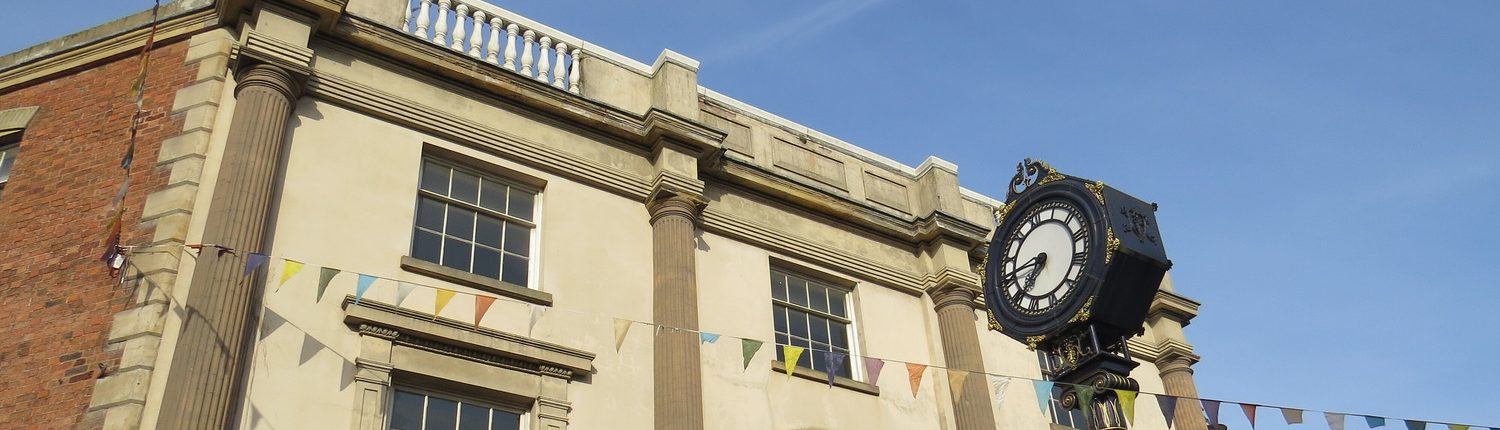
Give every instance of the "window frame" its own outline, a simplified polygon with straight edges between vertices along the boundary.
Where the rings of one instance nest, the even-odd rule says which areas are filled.
[[[838,316],[784,300],[777,299],[774,295],[770,295],[773,314],[773,335],[781,335],[792,337],[789,324],[786,333],[775,332],[774,322],[776,306],[780,305],[813,315],[844,323],[848,344],[848,354],[846,361],[850,366],[850,375],[848,379],[862,383],[867,383],[863,360],[856,359],[863,356],[860,333],[858,327],[856,290],[858,282],[834,276],[827,273],[782,261],[773,261],[769,269],[768,288],[772,277],[779,275],[797,278],[826,287],[830,291],[836,291],[844,294],[845,309],[847,316]],[[811,368],[804,368],[792,362],[793,369],[822,372]],[[777,348],[776,354],[780,355],[780,344],[775,342],[773,337],[773,343]],[[787,366],[784,361],[776,360]]]
[[[4,177],[0,179],[0,196],[3,196],[4,190],[10,181],[11,172],[13,172],[18,155],[20,143],[18,136],[6,136],[0,138],[0,166],[4,165],[7,155],[11,161],[10,170],[6,171]]]
[[[504,169],[481,169],[457,159],[463,156],[443,154],[423,153],[418,164],[416,175],[417,184],[413,204],[409,243],[406,252],[411,258],[494,281],[499,283],[541,292],[539,278],[544,202],[543,186],[535,185],[536,180],[529,181],[513,178],[524,175]],[[461,208],[498,219],[505,222],[525,225],[531,229],[528,246],[526,284],[522,285],[475,273],[473,269],[473,247],[489,247],[472,239],[452,238],[471,244],[469,270],[454,269],[439,262],[433,262],[414,256],[418,229],[435,234],[445,241],[451,236],[446,232],[447,215],[443,216],[444,232],[437,232],[418,225],[417,214],[424,197],[438,201],[450,207],[455,205]],[[532,193],[532,221],[524,219],[423,189],[420,182],[423,172],[428,162],[478,177],[482,181],[487,180],[502,184],[512,189]],[[498,251],[503,258],[505,252],[503,241]],[[442,260],[443,245],[439,244],[439,260]],[[449,187],[453,176],[449,173]],[[494,170],[506,170],[501,173]]]
[[[525,407],[501,402],[487,401],[476,397],[415,384],[401,383],[394,383],[387,392],[385,403],[386,414],[383,429],[390,430],[395,416],[395,400],[397,392],[402,391],[425,396],[423,407],[423,415],[425,419],[428,406],[426,401],[432,397],[437,397],[459,403],[459,411],[462,404],[471,404],[488,408],[516,414],[520,417],[518,430],[531,430],[530,420],[533,411]],[[422,430],[426,430],[424,418]],[[493,421],[491,421],[489,426],[493,428]]]

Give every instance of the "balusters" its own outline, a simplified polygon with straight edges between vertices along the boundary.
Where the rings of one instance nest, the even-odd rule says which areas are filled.
[[[454,31],[451,44],[448,48],[463,53],[464,51],[464,44],[466,36],[466,27],[464,21],[468,13],[468,6],[464,4],[458,4],[456,7],[456,13],[454,16]]]
[[[400,27],[401,31],[406,31],[410,24],[412,10],[411,1],[407,0],[402,22]]]
[[[524,44],[523,44],[520,73],[528,77],[532,76],[532,69],[533,57],[532,50],[535,34],[532,30],[528,30],[523,33]]]
[[[548,52],[550,48],[551,38],[547,36],[542,36],[539,42],[539,64],[536,76],[536,79],[544,83],[548,83],[548,78],[550,57]]]
[[[448,27],[447,21],[448,11],[451,6],[451,0],[439,0],[437,21],[435,27],[435,32],[431,41],[441,46],[445,45]]]
[[[572,59],[572,64],[569,70],[569,87],[568,91],[574,94],[579,94],[581,90],[580,87],[580,71],[583,57],[581,55],[581,50],[574,48],[571,53]]]
[[[502,67],[508,70],[515,71],[516,64],[515,63],[516,57],[515,36],[518,31],[518,26],[513,23],[506,26],[506,43],[504,53],[504,62]]]
[[[556,43],[556,59],[554,67],[552,85],[557,88],[564,88],[564,83],[566,71],[565,56],[567,52],[567,45],[562,42]]]
[[[420,0],[416,25],[413,34],[424,40],[428,40],[429,12],[429,8],[432,4],[431,0]]]
[[[483,26],[485,15],[483,11],[476,10],[473,15],[473,26],[469,38],[469,48],[468,55],[472,57],[479,58],[481,54],[480,50],[480,46],[482,42],[483,34]]]
[[[488,43],[486,48],[485,61],[494,64],[499,64],[497,60],[497,52],[499,48],[500,32],[502,21],[499,17],[490,19],[490,30]]]

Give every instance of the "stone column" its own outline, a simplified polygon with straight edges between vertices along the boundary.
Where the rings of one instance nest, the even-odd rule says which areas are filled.
[[[996,428],[988,393],[986,389],[987,381],[982,373],[984,369],[975,323],[973,303],[978,293],[977,289],[956,285],[951,285],[929,291],[937,312],[945,360],[949,368],[973,372],[964,382],[963,387],[954,387],[953,391],[963,393],[953,397],[955,419],[958,430],[990,430]]]
[[[1185,430],[1198,430],[1207,428],[1207,422],[1200,403],[1195,400],[1198,396],[1191,366],[1194,361],[1191,357],[1175,353],[1165,353],[1155,362],[1163,382],[1166,394],[1181,398],[1177,405],[1173,423],[1173,428]]]
[[[702,202],[696,198],[679,194],[661,197],[648,204],[653,234],[653,302],[655,322],[661,326],[693,330],[698,328],[695,258],[697,229]],[[703,428],[701,367],[698,336],[691,332],[663,329],[654,338],[654,396],[655,428],[673,430],[699,430]]]
[[[297,80],[284,68],[258,63],[240,70],[235,94],[237,99],[201,242],[232,247],[237,253],[220,253],[206,246],[197,258],[188,298],[184,307],[183,322],[166,385],[158,427],[165,429],[230,429],[239,401],[236,395],[241,379],[238,371],[249,329],[251,301],[263,280],[260,276],[242,277],[246,253],[262,251],[265,227],[289,114],[299,91]]]

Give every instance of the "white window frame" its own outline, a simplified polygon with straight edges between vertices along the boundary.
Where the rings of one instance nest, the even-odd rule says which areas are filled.
[[[812,282],[816,282],[833,290],[845,293],[845,306],[848,317],[837,317],[812,309],[807,309],[799,305],[793,304],[788,301],[780,303],[774,296],[770,296],[773,313],[777,304],[783,304],[814,313],[820,316],[830,316],[848,321],[847,332],[849,343],[846,361],[851,365],[850,380],[868,383],[864,370],[862,340],[859,329],[857,289],[859,283],[853,280],[836,276],[824,271],[809,268],[805,266],[778,259],[773,259],[769,272],[772,277],[779,272],[786,275],[797,276]],[[784,366],[796,367],[796,363],[783,363]],[[768,275],[767,280],[769,288],[770,277]],[[773,323],[773,335],[776,334]]]
[[[487,402],[477,398],[416,385],[404,384],[395,384],[388,392],[388,397],[385,401],[387,413],[384,428],[389,430],[395,414],[394,402],[397,391],[403,391],[427,396],[424,400],[423,411],[425,417],[428,406],[425,401],[433,397],[437,397],[447,400],[451,400],[460,403],[459,410],[462,411],[462,404],[472,404],[496,410],[500,410],[520,415],[519,430],[528,430],[532,427],[530,422],[532,411],[520,406],[491,402]],[[422,430],[428,430],[424,419]],[[489,427],[493,427],[492,420]]]
[[[532,230],[529,240],[527,263],[527,275],[526,284],[518,286],[540,291],[540,268],[544,205],[545,198],[544,187],[529,184],[525,181],[512,178],[519,173],[508,172],[502,173],[493,171],[503,169],[483,169],[472,167],[472,163],[465,163],[445,154],[424,153],[418,165],[416,195],[415,195],[407,254],[415,258],[416,231],[419,227],[416,218],[422,197],[428,197],[442,202],[447,205],[455,205],[487,215],[497,217],[506,222],[513,222],[529,225]],[[526,220],[422,189],[420,182],[423,168],[429,162],[473,175],[533,194],[532,220]],[[487,278],[489,277],[473,273],[472,254],[471,250],[470,270],[464,272]],[[495,278],[491,278],[498,282],[511,283]],[[451,188],[452,176],[450,172],[449,179]],[[446,231],[439,236],[447,237]],[[501,249],[502,259],[505,252]]]

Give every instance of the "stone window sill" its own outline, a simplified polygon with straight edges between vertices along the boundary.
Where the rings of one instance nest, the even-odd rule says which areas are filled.
[[[842,377],[835,377],[834,382],[834,386],[870,395],[877,396],[881,395],[878,387],[874,385]],[[827,384],[827,374],[823,372],[799,367],[793,371],[793,376],[814,381],[821,384]],[[785,365],[782,361],[772,360],[771,364],[771,368],[774,373],[784,375],[786,371]]]
[[[445,281],[456,283],[499,295],[535,304],[552,307],[553,299],[552,294],[511,284],[494,279],[454,269],[408,256],[401,256],[400,265],[403,270]]]

